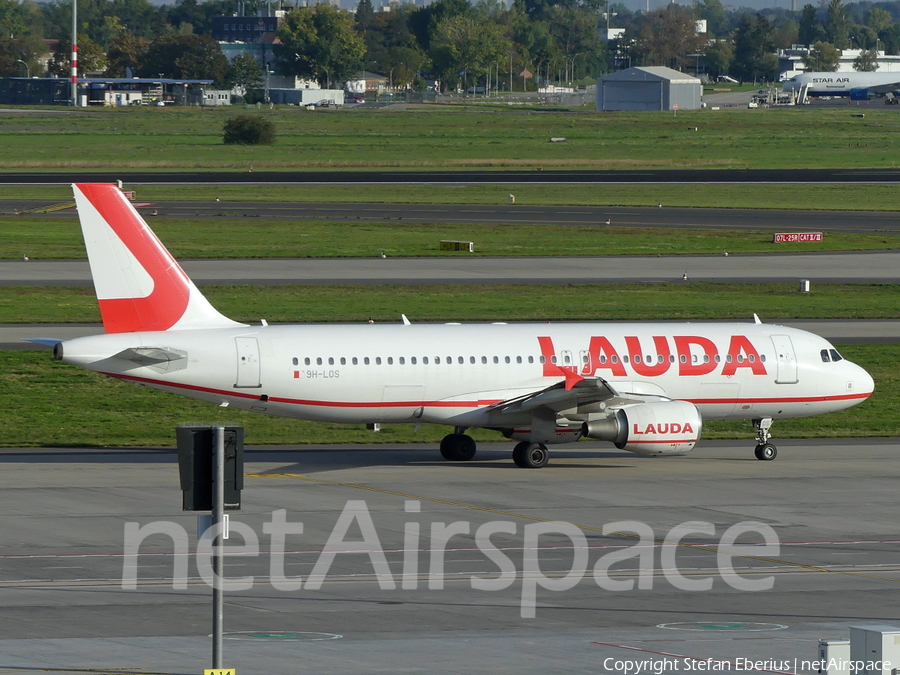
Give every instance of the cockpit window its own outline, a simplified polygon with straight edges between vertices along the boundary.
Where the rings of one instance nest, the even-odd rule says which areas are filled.
[[[837,362],[843,360],[843,358],[835,349],[831,349],[830,352],[832,360],[832,361]]]
[[[820,353],[822,361],[828,363],[826,362],[830,362],[829,350],[827,349],[822,349]]]

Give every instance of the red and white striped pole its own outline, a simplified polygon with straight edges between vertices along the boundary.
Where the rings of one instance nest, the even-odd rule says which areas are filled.
[[[77,61],[77,0],[73,0],[72,37],[71,60],[71,84],[72,104],[73,108],[78,106],[77,93],[78,70]]]

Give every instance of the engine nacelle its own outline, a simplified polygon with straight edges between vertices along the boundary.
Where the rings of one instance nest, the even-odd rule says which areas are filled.
[[[693,449],[701,434],[702,420],[698,409],[693,404],[682,401],[664,401],[656,403],[644,403],[618,409],[613,416],[601,420],[583,423],[582,434],[586,437],[613,442],[618,448],[645,455],[671,454],[683,454]]]

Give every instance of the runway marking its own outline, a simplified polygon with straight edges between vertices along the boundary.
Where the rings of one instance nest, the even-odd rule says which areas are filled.
[[[36,672],[53,673],[88,673],[98,675],[174,675],[173,673],[165,672],[146,671],[142,668],[136,667],[108,668],[45,668],[2,669],[0,673],[32,673]]]
[[[313,641],[334,640],[343,638],[344,635],[319,632],[248,631],[225,632],[223,638],[229,640],[252,641],[275,641],[282,642]]]
[[[707,659],[673,653],[652,650],[626,645],[596,641],[593,641],[592,644],[600,645],[651,654],[666,656],[700,662],[713,662],[724,665],[727,664],[729,670],[739,670],[735,664],[726,660],[706,658]],[[798,675],[790,671],[784,671],[761,669],[757,669],[760,672],[774,673],[778,675]]]
[[[461,503],[398,492],[374,487],[310,477],[300,474],[290,476],[298,480],[368,491],[467,509],[538,522],[562,524],[562,521],[544,518]],[[886,577],[834,569],[773,558],[730,552],[725,552],[728,556],[770,563],[776,565],[797,568],[802,570],[833,574],[837,574],[895,582],[900,582],[900,578]],[[718,555],[720,551],[713,546],[680,542],[670,542],[664,539],[654,538],[653,541],[659,544],[666,544],[694,550],[707,551]],[[580,529],[599,533],[605,536],[615,535],[633,539],[641,539],[638,535],[607,530],[603,528],[571,523]]]
[[[49,579],[0,581],[0,589],[10,588],[25,589],[75,589],[121,587],[122,578],[108,578],[106,579],[85,579],[63,580]],[[171,588],[173,581],[183,582],[190,586],[208,586],[208,581],[199,576],[182,578],[174,580],[170,577],[151,577],[136,580],[137,585],[143,588]],[[331,574],[322,581],[326,584],[374,584],[378,583],[377,575],[370,572]],[[496,569],[485,569],[454,572],[444,572],[440,578],[447,583],[461,582],[466,583],[474,575],[496,575]],[[548,578],[555,579],[566,578],[571,572],[571,568],[560,570],[544,570],[534,573],[515,572],[515,580]],[[717,568],[679,570],[684,577],[706,577],[716,572]],[[421,582],[430,581],[434,577],[429,573],[407,574],[398,571],[394,576],[403,579],[415,579]],[[775,574],[801,574],[805,571],[782,568],[766,568],[765,571]],[[624,572],[610,570],[610,576],[617,578],[629,578],[637,575],[639,570]],[[663,578],[665,571],[657,568],[653,570],[653,578]],[[261,581],[271,581],[271,576],[260,574],[253,577]],[[736,569],[759,572],[759,568],[741,568]]]
[[[673,630],[698,631],[707,631],[711,630],[722,631],[738,630],[754,632],[776,630],[785,630],[789,626],[781,624],[752,622],[750,623],[721,623],[699,622],[677,622],[658,624],[656,627]]]

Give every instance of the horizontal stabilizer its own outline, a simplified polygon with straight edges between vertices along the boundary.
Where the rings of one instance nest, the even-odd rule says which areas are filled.
[[[34,338],[23,338],[24,342],[25,341],[50,347],[54,347],[58,344],[62,343],[64,340],[53,338],[46,338],[36,337]]]
[[[114,358],[132,362],[137,366],[148,367],[159,373],[169,373],[187,368],[187,352],[169,348],[145,347],[127,348],[113,356]]]

